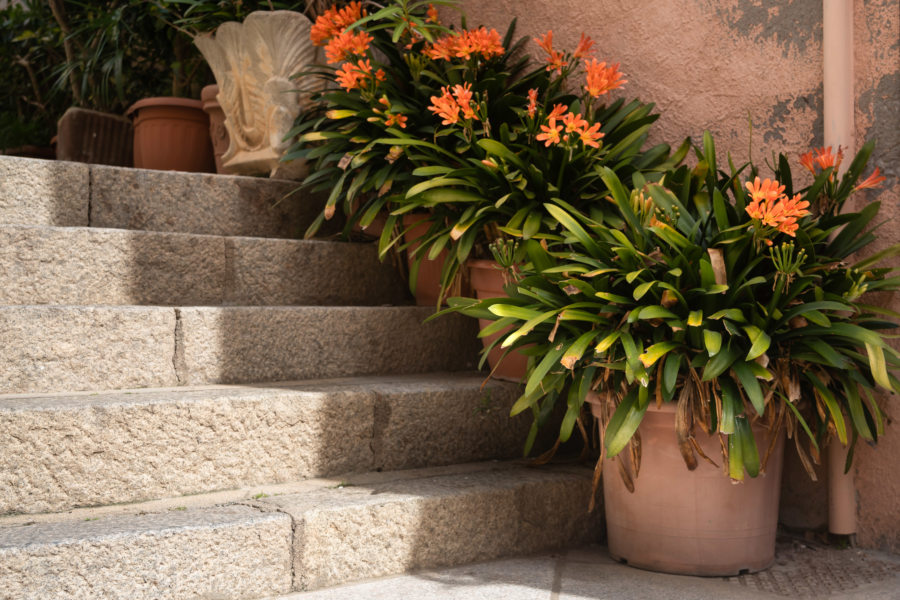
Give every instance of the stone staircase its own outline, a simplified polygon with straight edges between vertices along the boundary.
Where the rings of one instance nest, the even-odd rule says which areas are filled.
[[[373,245],[295,239],[320,209],[313,201],[278,200],[295,187],[292,183],[249,178],[177,173],[0,157],[0,598],[189,598],[249,600],[408,571],[548,550],[597,538],[599,518],[586,512],[591,474],[580,468],[529,468],[516,459],[531,419],[507,417],[518,390],[512,384],[483,384],[483,374],[473,373],[477,352],[473,321],[448,317],[423,324],[431,309],[410,305],[402,279],[377,258]]]

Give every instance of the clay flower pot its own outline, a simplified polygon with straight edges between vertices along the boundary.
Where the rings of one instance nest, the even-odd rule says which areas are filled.
[[[132,166],[133,140],[133,127],[131,122],[125,117],[82,108],[73,107],[68,109],[58,121],[56,158],[59,160],[118,166]]]
[[[638,430],[641,441],[640,473],[633,480],[634,492],[629,492],[613,459],[606,459],[603,468],[603,488],[609,551],[613,557],[635,567],[677,574],[707,576],[729,576],[766,569],[774,562],[775,546],[783,455],[784,436],[781,430],[764,472],[735,485],[722,471],[719,436],[708,436],[698,429],[694,436],[706,455],[720,464],[719,469],[698,456],[698,467],[692,471],[688,470],[679,451],[675,427],[675,403],[667,403],[658,409],[652,401]],[[752,430],[762,456],[772,439],[764,428],[755,425]],[[627,448],[618,455],[631,473],[630,453]],[[596,394],[588,397],[593,413],[598,407]]]
[[[469,270],[470,284],[475,297],[480,300],[506,296],[504,289],[504,270],[493,260],[474,259],[467,261],[466,266]],[[488,362],[496,379],[518,382],[522,381],[526,373],[528,356],[514,351],[503,357],[504,350],[498,345],[491,349],[488,355]],[[489,346],[493,341],[509,332],[509,328],[501,332],[482,338],[485,347]],[[492,321],[484,319],[478,319],[481,330],[490,325]]]
[[[416,282],[416,286],[413,292],[417,306],[436,306],[439,298],[441,286],[441,275],[447,251],[443,250],[434,261],[424,257],[420,262]],[[427,221],[428,215],[424,213],[408,213],[402,216],[402,221],[404,229],[412,227],[404,234],[404,241],[410,243],[407,251],[408,255],[419,246],[419,242],[416,241],[427,233],[429,226]],[[413,261],[408,258],[408,265],[412,267]]]
[[[209,132],[209,118],[203,110],[201,101],[183,98],[162,97],[141,99],[129,108],[126,114],[134,117],[134,166],[140,168],[194,172],[215,172],[215,162]]]

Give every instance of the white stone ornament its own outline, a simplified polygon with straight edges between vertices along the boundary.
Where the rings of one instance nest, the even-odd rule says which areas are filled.
[[[227,172],[239,174],[284,173],[285,164],[278,162],[292,142],[286,138],[315,84],[312,77],[292,79],[294,75],[307,69],[316,62],[317,50],[310,41],[311,21],[301,13],[290,11],[260,11],[251,13],[243,22],[227,22],[219,26],[215,35],[198,36],[194,41],[209,64],[219,87],[218,100],[226,116],[225,125],[230,137],[230,144],[222,159]],[[292,165],[293,172],[303,165]]]

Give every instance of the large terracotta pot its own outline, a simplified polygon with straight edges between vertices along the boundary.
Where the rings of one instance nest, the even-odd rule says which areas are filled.
[[[201,91],[201,102],[203,111],[209,116],[209,134],[213,150],[216,173],[225,174],[229,172],[223,165],[222,155],[227,151],[230,141],[229,135],[225,123],[226,116],[217,98],[219,85],[214,84],[203,87]]]
[[[629,493],[614,461],[607,459],[603,467],[603,484],[609,551],[613,557],[636,567],[676,574],[708,576],[728,576],[765,569],[773,564],[783,457],[784,434],[779,430],[776,446],[768,461],[765,472],[754,478],[746,476],[744,482],[735,484],[723,473],[721,447],[717,436],[708,436],[698,429],[694,435],[706,455],[717,462],[719,469],[699,457],[695,471],[687,470],[678,448],[675,430],[675,404],[668,403],[658,410],[654,403],[649,407],[639,428],[641,439],[641,459],[639,475],[634,480],[634,493]],[[762,458],[771,439],[762,427],[754,426],[753,433]],[[627,447],[620,455],[630,470]]]
[[[441,273],[447,253],[444,249],[434,260],[423,258],[420,262],[416,282],[416,286],[413,292],[417,306],[437,306],[441,285]],[[411,227],[404,235],[404,240],[410,243],[407,251],[408,255],[419,246],[419,242],[416,241],[427,233],[429,226],[427,221],[428,215],[423,213],[408,213],[403,215],[402,220],[404,230]],[[412,266],[413,260],[408,259],[408,266]]]
[[[215,172],[215,162],[209,132],[209,118],[203,110],[201,101],[183,98],[164,97],[143,99],[131,106],[126,114],[134,116],[134,166],[138,168],[195,172]]]
[[[469,271],[470,283],[476,298],[480,300],[506,296],[504,289],[504,270],[493,260],[473,259],[466,262]],[[488,355],[488,362],[492,370],[494,378],[511,381],[520,382],[526,374],[528,357],[516,351],[510,353],[503,357],[505,350],[498,346],[491,349]],[[482,338],[485,347],[489,346],[496,339],[508,333],[511,327],[500,332]],[[483,329],[493,322],[485,319],[479,319],[480,328]]]

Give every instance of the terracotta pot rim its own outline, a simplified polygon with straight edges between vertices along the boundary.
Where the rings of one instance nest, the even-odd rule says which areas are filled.
[[[188,98],[172,97],[150,97],[139,100],[128,108],[125,114],[130,115],[142,108],[162,106],[172,106],[190,108],[194,108],[202,110],[202,101]]]
[[[466,265],[470,268],[475,268],[495,270],[503,271],[499,264],[493,259],[477,259],[473,258],[466,261]]]

